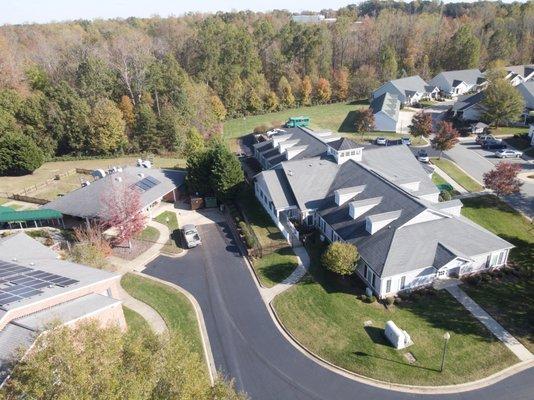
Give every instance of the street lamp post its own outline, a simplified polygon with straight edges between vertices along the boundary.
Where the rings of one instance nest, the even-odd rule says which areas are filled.
[[[450,334],[451,333],[447,332],[443,335],[444,342],[444,346],[443,350],[441,363],[440,372],[443,372],[444,366],[445,358],[448,342],[450,338]]]

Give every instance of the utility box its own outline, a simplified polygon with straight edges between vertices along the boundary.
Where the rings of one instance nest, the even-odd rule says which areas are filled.
[[[190,200],[190,204],[191,210],[197,210],[203,207],[204,205],[204,199],[201,197],[191,197]]]
[[[409,334],[405,331],[396,326],[395,322],[391,321],[387,321],[385,328],[385,336],[396,349],[401,349],[405,348],[409,346],[413,343]]]
[[[205,200],[205,207],[208,208],[213,208],[217,207],[217,201],[216,197],[205,197],[204,202]]]

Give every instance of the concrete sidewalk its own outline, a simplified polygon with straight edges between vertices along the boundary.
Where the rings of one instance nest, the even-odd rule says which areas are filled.
[[[152,329],[155,333],[160,334],[167,332],[168,329],[165,322],[159,313],[158,313],[151,307],[145,303],[138,300],[133,297],[128,293],[120,286],[119,293],[119,298],[123,303],[123,305],[131,309],[141,315],[148,323]]]
[[[514,337],[507,331],[484,310],[472,299],[457,285],[454,285],[444,288],[458,301],[476,318],[484,325],[506,346],[522,361],[528,361],[533,359],[532,353],[527,349]]]
[[[290,288],[295,284],[298,283],[307,272],[310,265],[310,259],[308,254],[304,247],[300,246],[291,248],[297,257],[298,265],[289,277],[288,277],[282,282],[270,288],[265,288],[261,287],[260,292],[262,297],[266,304],[268,304],[279,294]]]

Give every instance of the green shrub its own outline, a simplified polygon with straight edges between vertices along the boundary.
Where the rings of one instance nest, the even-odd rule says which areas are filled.
[[[358,251],[354,245],[348,243],[338,242],[333,242],[328,247],[321,257],[321,262],[324,267],[329,270],[340,275],[350,275],[356,270],[356,262],[358,261],[359,257]]]
[[[270,129],[269,128],[266,124],[264,124],[254,127],[253,132],[255,134],[261,134],[266,132]]]
[[[393,296],[390,296],[386,297],[385,301],[388,306],[392,306],[395,302],[395,297]]]
[[[249,226],[243,221],[239,221],[238,225],[243,235],[245,242],[246,246],[250,249],[255,247],[256,243],[255,237],[254,236],[250,230]]]
[[[441,191],[440,193],[440,197],[441,201],[450,201],[452,199],[452,195],[451,195],[450,191]]]
[[[377,300],[376,296],[372,295],[374,296],[370,296],[369,299],[369,303],[375,303]]]

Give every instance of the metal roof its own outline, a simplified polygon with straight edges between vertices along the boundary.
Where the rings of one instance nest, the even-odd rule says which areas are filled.
[[[0,210],[0,222],[21,222],[41,220],[47,220],[58,219],[62,218],[62,214],[58,211],[50,209],[35,209],[37,210],[6,211]]]

